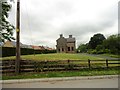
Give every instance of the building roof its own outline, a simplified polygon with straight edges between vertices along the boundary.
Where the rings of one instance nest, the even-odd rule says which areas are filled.
[[[10,42],[11,42],[11,43],[15,48],[16,46],[16,42],[14,41],[8,41],[5,43]],[[22,43],[20,41],[20,46],[22,46]]]
[[[44,46],[39,46],[41,50],[45,50]]]
[[[38,46],[35,46],[31,45],[33,49],[37,50],[41,50],[42,49]]]
[[[16,42],[14,41],[6,41],[3,46],[6,47],[16,47]],[[30,45],[22,44],[20,41],[20,47],[23,48],[32,48]]]
[[[17,44],[13,41],[6,41],[3,46],[6,47],[15,47],[16,45]]]
[[[67,42],[75,42],[75,38],[66,38]]]
[[[32,46],[30,45],[22,44],[22,46],[20,47],[25,48],[32,48]]]
[[[60,34],[60,37],[55,41],[61,40],[59,39],[64,39],[69,43],[70,42],[71,43],[75,43],[75,41],[76,41],[74,37],[71,36],[73,35],[69,35],[69,38],[64,38],[62,34]]]

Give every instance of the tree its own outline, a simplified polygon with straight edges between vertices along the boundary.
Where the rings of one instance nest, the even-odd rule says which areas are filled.
[[[96,50],[96,54],[101,54],[105,53],[105,49],[102,43],[101,45],[97,45],[96,49],[94,50]]]
[[[99,34],[96,34],[92,37],[91,38],[89,42],[89,49],[95,49],[97,46],[98,45],[102,44],[104,42],[102,41],[106,39],[103,34],[97,33]]]
[[[13,33],[14,28],[15,29],[13,25],[11,24],[10,23],[7,19],[9,14],[8,12],[11,10],[11,4],[6,1],[0,1],[0,5],[2,6],[2,13],[1,11],[2,15],[0,18],[0,39],[3,43],[5,40],[10,40],[8,41],[14,40]],[[13,0],[9,0],[11,1]]]
[[[80,44],[77,50],[79,52],[83,52],[81,53],[85,52],[83,53],[87,52],[87,44]]]
[[[110,53],[116,54],[120,53],[119,49],[120,51],[120,46],[119,48],[120,44],[120,34],[116,35],[112,35],[107,38],[103,43],[103,44],[105,48],[106,49],[110,50]]]

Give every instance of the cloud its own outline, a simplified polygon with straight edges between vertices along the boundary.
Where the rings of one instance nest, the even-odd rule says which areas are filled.
[[[90,37],[89,36],[94,34],[97,33],[101,33],[105,34],[107,33],[106,31],[109,27],[109,30],[109,32],[113,32],[112,33],[117,31],[119,29],[112,29],[114,30],[111,29],[110,28],[112,28],[115,26],[116,27],[115,25],[118,19],[117,8],[109,8],[111,9],[107,10],[100,14],[98,19],[96,20],[89,21],[81,23],[76,22],[76,23],[74,22],[66,25],[65,24],[63,29],[62,27],[62,30],[65,35],[72,34],[77,37],[77,39],[79,43],[82,42],[88,41]],[[87,37],[89,38],[86,38]]]
[[[59,34],[63,33],[65,37],[69,37],[67,36],[72,33],[75,38],[76,36],[77,44],[82,43],[87,43],[90,38],[90,37],[96,33],[102,33],[106,35],[109,35],[109,33],[116,33],[116,30],[110,31],[108,30],[116,29],[117,24],[116,23],[118,18],[117,14],[117,4],[118,0],[21,0],[21,42],[29,44],[31,44],[31,40],[33,43],[33,44],[40,45],[45,45],[53,47],[55,47],[57,37],[58,38],[59,38]],[[9,20],[15,25],[15,5],[13,5],[13,8],[10,14]]]

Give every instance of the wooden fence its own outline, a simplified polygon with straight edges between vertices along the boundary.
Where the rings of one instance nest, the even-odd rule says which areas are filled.
[[[89,60],[60,60],[52,61],[54,60],[48,61],[41,61],[25,60],[21,60],[20,67],[21,68],[20,71],[23,72],[38,72],[49,71],[53,71],[68,70],[79,70],[83,68],[104,68],[115,67],[119,67],[120,64],[119,59],[115,60],[91,60],[87,59]],[[15,72],[15,60],[2,60],[4,61],[0,61],[0,72],[3,73],[8,73]]]

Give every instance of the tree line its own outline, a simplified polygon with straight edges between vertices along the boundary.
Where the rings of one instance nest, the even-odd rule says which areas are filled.
[[[78,48],[77,47],[77,52],[83,53],[98,54],[102,54],[106,53],[113,54],[120,54],[120,46],[119,48],[120,44],[120,34],[112,35],[107,38],[104,38],[106,37],[102,34],[98,33],[96,34],[94,34],[93,37],[91,37],[89,42],[85,44],[80,44]]]

